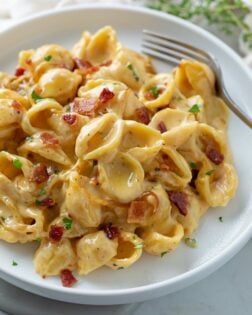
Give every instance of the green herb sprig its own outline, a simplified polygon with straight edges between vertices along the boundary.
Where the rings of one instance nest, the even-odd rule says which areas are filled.
[[[175,0],[168,1],[166,0],[165,0],[146,1],[148,7],[157,10],[165,12],[179,17],[188,20],[195,21],[197,17],[203,17],[207,21],[209,25],[216,25],[219,30],[226,34],[232,34],[236,33],[243,32],[243,40],[247,43],[248,47],[252,50],[252,32],[250,28],[245,21],[245,17],[250,11],[249,7],[241,0],[201,0],[199,5],[195,5],[194,0],[182,0],[179,2]]]

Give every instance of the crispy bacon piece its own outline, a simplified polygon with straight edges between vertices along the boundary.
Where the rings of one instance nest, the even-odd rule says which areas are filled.
[[[111,240],[115,239],[115,238],[119,237],[119,230],[116,226],[112,226],[112,223],[109,223],[102,226],[102,229],[105,233],[107,237]]]
[[[55,200],[49,197],[47,197],[42,200],[38,201],[39,205],[43,207],[50,208],[51,208],[56,204]]]
[[[24,75],[24,74],[26,70],[27,69],[21,68],[16,68],[15,75],[16,76],[20,76]]]
[[[171,158],[167,155],[166,154],[162,154],[162,157],[163,163],[160,164],[160,166],[161,170],[165,171],[169,171],[176,172],[177,170],[177,168],[175,164]]]
[[[159,131],[162,133],[166,132],[167,130],[165,123],[162,121],[160,122],[159,122],[158,126],[157,126]]]
[[[31,178],[31,181],[35,182],[39,184],[40,184],[47,181],[49,177],[48,171],[46,166],[40,163],[34,167]]]
[[[65,287],[72,287],[77,281],[77,280],[73,275],[71,271],[67,269],[63,269],[65,270],[62,270],[60,276],[62,284]]]
[[[107,103],[107,102],[113,98],[115,94],[107,88],[103,88],[103,89],[99,96],[99,101],[103,104]]]
[[[59,144],[59,140],[53,135],[49,133],[45,132],[41,134],[40,137],[43,143],[44,144],[49,147],[54,147]]]
[[[206,151],[205,152],[209,160],[211,160],[214,164],[218,165],[222,163],[224,159],[224,155],[215,148],[210,145],[206,147]]]
[[[106,67],[111,65],[112,64],[112,60],[107,60],[109,61],[106,61],[101,64],[100,63],[100,67],[105,66],[106,66]]]
[[[140,122],[147,125],[148,123],[149,125],[150,120],[148,110],[144,107],[139,107],[141,108],[137,108],[135,111],[137,118]]]
[[[128,211],[128,216],[127,221],[130,223],[140,223],[144,221],[145,217],[149,214],[154,214],[157,210],[159,206],[159,200],[156,194],[150,191],[146,191],[139,197],[131,202],[130,207]]]
[[[149,101],[156,99],[155,98],[151,92],[152,91],[148,91],[144,93],[144,98]]]
[[[96,72],[101,68],[98,66],[93,66],[91,67],[86,70],[86,74],[91,74]]]
[[[174,191],[170,191],[169,193],[168,191],[169,198],[174,204],[178,209],[180,213],[184,216],[186,216],[188,212],[188,208],[187,210],[188,204],[188,197],[186,193],[184,192]]]
[[[17,111],[17,113],[20,113],[22,110],[22,105],[18,102],[15,100],[12,102],[12,105],[13,109]]]
[[[145,209],[147,208],[147,204],[146,200],[133,200],[130,205],[130,207],[128,211],[128,215],[127,220],[129,223],[137,223],[143,219],[144,219]]]
[[[62,226],[52,225],[50,228],[49,235],[50,239],[56,242],[57,242],[61,241],[64,231],[64,227]]]
[[[81,58],[74,58],[75,66],[75,68],[82,69],[88,69],[92,67],[93,67],[91,63],[89,61],[80,59]]]
[[[68,114],[63,114],[62,118],[67,124],[72,125],[76,123],[77,121],[77,117],[76,115],[71,113],[66,113]]]
[[[75,98],[74,101],[73,106],[73,110],[81,115],[92,116],[94,115],[97,104],[97,99],[95,98]]]

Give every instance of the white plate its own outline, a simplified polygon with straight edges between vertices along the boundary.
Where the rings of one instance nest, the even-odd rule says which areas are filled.
[[[24,245],[11,245],[1,241],[0,252],[1,261],[0,270],[0,277],[26,290],[51,298],[82,304],[116,304],[133,302],[153,298],[173,292],[191,284],[208,275],[227,261],[241,249],[250,237],[252,233],[252,180],[251,150],[252,132],[235,117],[231,116],[229,135],[240,182],[236,197],[229,204],[226,208],[211,209],[202,220],[199,229],[194,235],[198,242],[198,249],[190,249],[183,244],[173,253],[162,258],[146,255],[130,268],[125,270],[113,271],[107,268],[103,268],[85,277],[80,277],[78,284],[73,288],[63,288],[58,277],[43,280],[34,272],[32,260],[36,244]],[[32,48],[47,43],[58,43],[70,48],[78,39],[83,30],[94,31],[103,26],[110,24],[118,31],[119,39],[127,46],[140,51],[141,31],[145,28],[168,34],[173,37],[186,41],[210,52],[220,61],[227,85],[237,103],[247,109],[252,100],[252,78],[249,71],[238,56],[221,41],[196,26],[174,17],[145,9],[117,6],[97,5],[79,8],[69,8],[54,12],[39,15],[23,21],[0,35],[1,48],[0,53],[0,69],[12,73],[16,64],[18,52],[22,49]],[[12,260],[18,261],[18,266],[12,267]],[[223,217],[224,223],[218,221],[219,215]],[[163,70],[168,69],[167,65],[160,65]]]

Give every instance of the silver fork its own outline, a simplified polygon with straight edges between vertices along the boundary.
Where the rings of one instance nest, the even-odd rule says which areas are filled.
[[[143,34],[147,36],[143,40],[142,47],[142,51],[148,55],[155,58],[177,65],[180,63],[181,59],[187,59],[194,60],[208,64],[214,72],[216,79],[216,90],[218,94],[225,102],[230,109],[235,114],[248,126],[252,129],[252,118],[239,107],[235,103],[230,96],[225,86],[222,73],[221,68],[215,57],[208,53],[198,48],[194,47],[190,45],[149,30],[143,30]]]

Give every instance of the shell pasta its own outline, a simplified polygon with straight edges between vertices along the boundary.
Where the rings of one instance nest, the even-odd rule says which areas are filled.
[[[0,239],[10,243],[38,242],[38,246],[34,258],[35,270],[43,277],[59,275],[64,286],[70,287],[77,281],[71,272],[76,272],[80,275],[86,275],[103,266],[115,270],[127,268],[139,260],[144,252],[153,255],[162,256],[176,249],[183,239],[190,237],[197,227],[201,217],[210,207],[225,206],[235,194],[238,181],[227,139],[228,112],[224,103],[216,94],[214,87],[214,75],[209,67],[201,63],[184,60],[170,73],[157,73],[148,57],[124,47],[118,42],[116,31],[107,25],[93,34],[85,31],[71,50],[54,44],[20,52],[15,75],[0,74]]]

